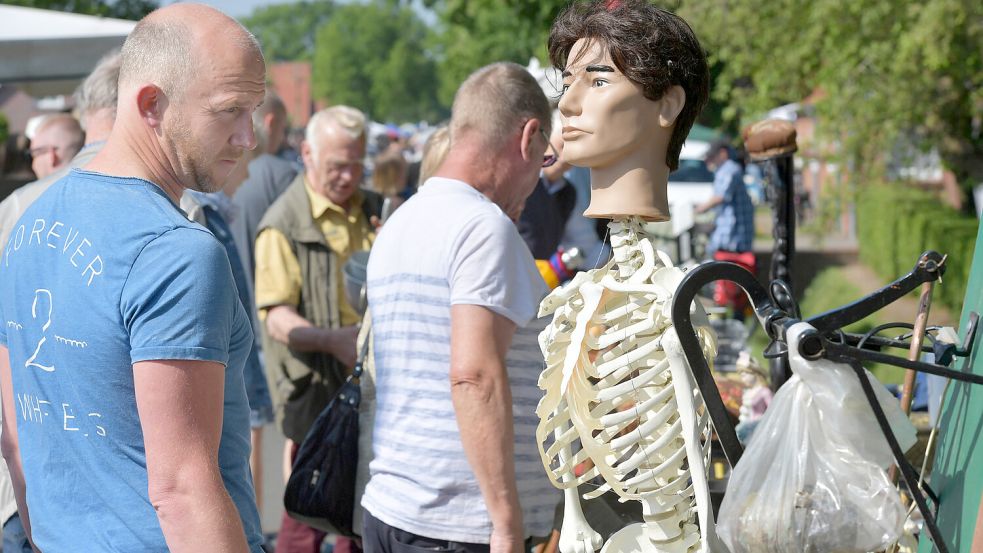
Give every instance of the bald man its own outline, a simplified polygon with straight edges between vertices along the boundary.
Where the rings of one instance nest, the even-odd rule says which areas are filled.
[[[84,134],[79,122],[69,114],[55,114],[43,119],[30,143],[30,153],[32,157],[32,169],[38,179],[42,179],[57,171],[68,164],[81,148],[83,144]]]
[[[116,122],[104,147],[84,169],[76,169],[31,205],[17,224],[0,262],[0,359],[0,383],[4,406],[2,449],[10,469],[20,512],[36,547],[44,552],[81,551],[262,552],[262,538],[249,469],[249,409],[241,372],[253,338],[248,317],[239,300],[225,249],[206,229],[189,221],[177,206],[184,189],[212,192],[221,188],[246,150],[256,147],[250,116],[264,98],[265,64],[256,39],[232,19],[209,7],[178,3],[150,14],[135,27],[123,46]]]

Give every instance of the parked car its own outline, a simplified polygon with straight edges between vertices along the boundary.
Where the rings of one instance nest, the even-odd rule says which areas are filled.
[[[646,228],[656,241],[657,247],[668,254],[678,264],[685,266],[698,262],[702,258],[706,227],[713,224],[713,213],[696,214],[693,208],[713,197],[713,174],[706,166],[704,158],[710,146],[709,142],[691,139],[684,142],[677,169],[669,175],[667,191],[671,220],[663,223],[649,223]]]
[[[680,156],[678,168],[669,175],[668,184],[668,199],[673,220],[678,217],[691,221],[693,216],[692,211],[695,206],[709,200],[713,193],[713,173],[707,168],[704,158],[709,148],[710,144],[706,142],[693,140],[688,140],[684,143]]]

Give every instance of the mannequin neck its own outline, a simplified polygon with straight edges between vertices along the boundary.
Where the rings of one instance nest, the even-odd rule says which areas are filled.
[[[636,158],[630,158],[615,164],[601,168],[591,167],[591,204],[585,212],[586,217],[618,219],[637,216],[647,221],[664,221],[670,218],[667,197],[667,184],[670,171],[664,160],[664,155],[656,155],[640,161]]]

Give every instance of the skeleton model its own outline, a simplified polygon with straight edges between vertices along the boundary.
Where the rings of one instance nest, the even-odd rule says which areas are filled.
[[[547,297],[541,305],[540,315],[553,314],[553,320],[539,338],[547,365],[539,381],[545,395],[536,410],[541,422],[536,433],[547,474],[565,493],[565,508],[560,540],[561,553],[591,553],[601,547],[601,538],[583,518],[577,487],[599,477],[604,484],[584,496],[590,498],[611,490],[622,500],[640,500],[644,522],[628,526],[610,537],[601,553],[726,551],[716,538],[707,482],[710,428],[708,417],[670,320],[672,298],[684,273],[656,250],[642,228],[645,222],[669,219],[666,185],[670,168],[676,168],[682,143],[706,99],[709,80],[705,54],[685,21],[643,0],[596,0],[572,4],[554,21],[549,40],[550,62],[563,72],[563,91],[558,106],[562,123],[563,157],[573,165],[591,168],[591,201],[585,216],[610,219],[613,260],[600,269],[582,273]],[[692,318],[707,358],[713,359],[716,343],[703,310],[694,305]],[[578,464],[589,468],[580,476],[574,471]]]
[[[641,500],[645,523],[630,526],[611,537],[603,552],[653,551],[664,552],[715,551],[700,534],[715,540],[707,480],[710,425],[670,321],[671,299],[683,273],[645,237],[639,218],[610,223],[614,258],[605,268],[579,274],[575,280],[554,291],[541,305],[540,315],[554,314],[553,322],[539,338],[548,365],[539,382],[546,393],[537,410],[541,420],[537,436],[547,471],[557,486],[565,489],[565,516],[561,530],[560,548],[563,553],[594,552],[600,545],[601,537],[589,527],[581,509],[576,487],[600,475],[606,484],[584,496],[589,499],[610,490],[625,500]],[[695,307],[694,319],[705,355],[712,360],[716,343],[702,309]],[[577,478],[573,468],[589,458],[594,466]]]

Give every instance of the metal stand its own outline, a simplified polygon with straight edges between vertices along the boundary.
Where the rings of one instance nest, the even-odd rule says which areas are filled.
[[[913,361],[864,348],[864,346],[910,349],[911,343],[876,336],[845,333],[841,329],[890,304],[925,282],[940,279],[944,271],[944,257],[937,252],[929,251],[922,254],[912,272],[881,289],[857,301],[805,320],[817,330],[800,338],[799,353],[807,359],[825,359],[847,364],[853,368],[911,494],[923,517],[930,536],[940,553],[949,553],[936,522],[938,497],[927,484],[919,484],[917,473],[904,456],[877,400],[873,389],[862,368],[861,361],[878,362],[976,384],[983,384],[983,376],[946,368],[953,356],[965,357],[969,355],[979,317],[975,312],[971,316],[962,346],[936,344],[926,350],[936,354],[936,363]],[[672,308],[672,320],[724,453],[732,467],[737,464],[743,452],[700,347],[690,316],[690,306],[703,286],[717,280],[729,280],[741,286],[751,301],[757,319],[772,340],[765,354],[787,358],[786,330],[801,319],[787,283],[775,280],[767,292],[748,271],[732,263],[710,262],[695,268],[684,277],[677,291]],[[925,495],[935,503],[935,510],[930,510]]]
[[[776,290],[776,300],[785,305],[794,303],[793,294],[793,283],[790,271],[795,248],[796,215],[794,201],[794,173],[793,156],[789,154],[764,161],[766,175],[772,173],[775,177],[771,184],[769,197],[773,213],[773,235],[774,243],[769,272],[769,281],[783,281],[786,285],[786,290]],[[772,389],[777,390],[791,375],[787,359],[780,357],[772,359],[770,370]]]

